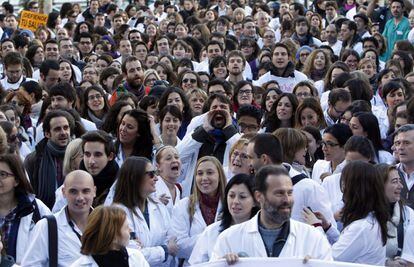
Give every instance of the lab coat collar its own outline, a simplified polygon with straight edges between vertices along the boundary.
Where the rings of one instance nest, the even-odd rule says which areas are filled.
[[[262,211],[259,211],[256,215],[247,222],[247,232],[250,233],[259,233],[259,225],[258,225],[260,213]],[[290,219],[289,220],[289,227],[285,227],[287,228],[287,230],[284,234],[286,241],[289,235],[292,235],[294,238],[296,235],[295,231],[290,230],[295,226],[293,225]]]

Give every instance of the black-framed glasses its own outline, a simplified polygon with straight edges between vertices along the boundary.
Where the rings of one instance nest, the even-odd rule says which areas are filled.
[[[0,180],[4,180],[8,178],[8,177],[12,177],[16,176],[12,173],[10,173],[6,171],[1,170],[0,173]]]
[[[241,95],[245,95],[243,94],[248,95],[252,94],[252,90],[247,90],[249,89],[245,90],[239,90],[239,94]]]
[[[150,171],[146,171],[145,174],[147,175],[152,179],[157,175],[157,171],[156,170],[152,170]]]
[[[340,145],[338,144],[340,143],[335,143],[330,141],[322,141],[320,142],[321,146],[335,147]]]
[[[195,79],[189,79],[185,78],[187,79],[183,79],[183,83],[188,83],[189,82],[193,84],[197,82],[197,80]]]
[[[341,115],[342,116],[345,112],[346,111],[341,111],[336,108],[335,105],[332,105],[333,108],[336,113]]]

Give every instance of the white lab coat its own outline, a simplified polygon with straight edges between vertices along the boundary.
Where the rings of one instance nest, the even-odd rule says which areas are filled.
[[[331,163],[330,161],[322,160],[317,160],[314,165],[312,173],[312,179],[317,182],[320,183],[322,182],[320,178],[320,176],[324,173],[332,173]]]
[[[410,225],[407,230],[404,237],[404,242],[403,251],[401,257],[403,259],[409,262],[414,263],[414,237],[413,239],[414,233],[414,225]]]
[[[268,257],[263,240],[258,228],[259,213],[248,221],[240,224],[235,225],[227,229],[220,234],[213,249],[211,261],[217,260],[229,253],[235,253],[244,252],[250,257]],[[332,260],[332,252],[331,247],[325,236],[319,231],[312,226],[290,219],[290,233],[279,257],[295,257],[304,258],[305,256],[309,256],[314,259],[318,259],[330,261]]]
[[[309,178],[305,178],[297,182],[293,187],[293,193],[294,203],[292,209],[291,218],[301,222],[305,222],[303,217],[302,212],[304,208],[309,207],[314,211],[318,211],[322,213],[325,217],[332,225],[332,227],[337,227],[337,225],[331,210],[331,205],[329,201],[328,196],[323,187],[319,184],[313,180]],[[300,173],[287,164],[285,163],[282,165],[290,167],[289,174],[290,177],[294,177]]]
[[[167,245],[167,232],[170,226],[170,216],[165,205],[152,198],[147,199],[150,226],[148,226],[143,214],[139,208],[134,208],[137,215],[135,214],[122,204],[114,203],[116,205],[124,209],[127,215],[128,223],[131,230],[135,232],[136,236],[142,244],[143,248],[141,250],[145,258],[151,266],[168,266],[171,259],[165,260],[165,252],[161,245]]]
[[[145,267],[149,267],[149,265],[140,251],[135,249],[127,248],[127,251],[129,256],[128,260],[129,266]],[[91,267],[99,267],[98,265],[95,261],[92,256],[88,255],[83,255],[70,266],[72,267],[84,266]]]
[[[371,212],[367,217],[353,222],[344,228],[337,242],[332,247],[332,255],[336,261],[340,261],[363,264],[379,265],[383,266],[385,264],[386,256],[386,247],[383,245],[381,236],[380,225]]]
[[[193,182],[194,172],[198,158],[199,150],[203,144],[197,141],[192,138],[192,131],[184,137],[181,143],[176,146],[177,150],[179,153],[182,164],[182,168],[183,172],[180,181],[183,191],[182,197],[188,197],[191,193],[191,189]],[[222,166],[229,166],[229,158],[230,150],[234,143],[239,139],[241,135],[237,133],[226,141],[226,147],[223,159]]]
[[[278,82],[280,86],[280,90],[283,92],[291,93],[292,92],[295,85],[300,82],[306,80],[308,80],[308,77],[303,73],[299,71],[295,70],[294,73],[294,77],[283,77],[275,76],[270,73],[270,71],[266,73],[259,77],[259,79],[255,81],[253,81],[253,85],[257,86],[261,86],[267,82],[274,80]]]
[[[177,243],[179,247],[177,258],[189,259],[197,239],[207,226],[202,215],[201,210],[198,203],[195,208],[195,213],[192,219],[192,221],[190,224],[190,217],[188,211],[188,207],[190,202],[188,196],[178,202],[175,206],[173,212],[170,231],[169,229],[168,235],[177,237]],[[217,210],[215,222],[217,218],[221,210],[221,202],[219,202]]]
[[[58,231],[58,267],[66,267],[70,265],[81,256],[80,252],[81,242],[70,226],[64,209],[55,214]],[[31,237],[31,241],[29,245],[22,261],[22,266],[42,266],[47,267],[49,264],[49,254],[48,250],[49,246],[48,239],[48,224],[46,219],[42,219],[36,224]]]
[[[16,258],[15,260],[17,264],[20,264],[26,251],[28,246],[30,243],[31,238],[35,224],[32,219],[34,213],[31,213],[21,218],[19,225],[16,244]],[[36,202],[39,210],[40,218],[46,215],[50,215],[51,213],[48,207],[40,200],[36,198]]]
[[[215,244],[220,233],[220,226],[223,221],[218,221],[206,227],[199,236],[191,254],[189,261],[190,265],[200,264],[201,263],[207,262],[210,260],[212,251]]]
[[[175,191],[176,195],[175,199],[173,199],[170,191],[166,183],[163,179],[164,178],[159,177],[157,182],[156,183],[156,192],[155,194],[157,201],[161,195],[166,194],[167,197],[169,197],[169,201],[167,205],[166,206],[171,217],[172,214],[174,205],[180,200],[181,196],[181,191],[177,188],[179,187],[175,186]]]

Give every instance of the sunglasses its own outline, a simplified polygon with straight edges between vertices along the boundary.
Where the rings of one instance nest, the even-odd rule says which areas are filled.
[[[146,171],[145,174],[147,175],[152,179],[157,175],[157,171],[155,170],[151,170],[153,171]]]
[[[187,82],[193,83],[193,84],[197,82],[197,80],[195,79],[189,79],[185,78],[187,79],[183,79],[183,83],[189,83]]]

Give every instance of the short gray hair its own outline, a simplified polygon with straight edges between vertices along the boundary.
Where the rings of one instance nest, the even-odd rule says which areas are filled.
[[[414,130],[414,124],[407,124],[405,125],[404,125],[398,128],[395,133],[395,136],[401,133],[402,133]]]

